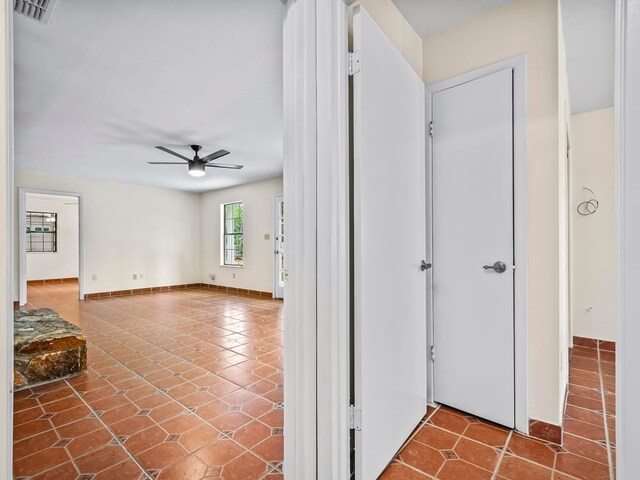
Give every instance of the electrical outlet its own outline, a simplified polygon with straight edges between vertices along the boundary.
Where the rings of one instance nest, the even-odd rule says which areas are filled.
[[[137,274],[134,273],[133,276],[133,280],[137,280],[138,277]]]
[[[140,279],[143,279],[144,278],[144,274],[142,273],[140,273],[139,276]]]
[[[97,274],[92,274],[92,279],[93,281],[97,281]]]
[[[214,281],[216,278],[217,277],[213,274],[211,273],[210,272],[208,276],[210,280]]]
[[[264,240],[270,240],[271,237],[269,233],[265,233],[264,236]]]
[[[233,279],[237,278],[236,277],[236,275],[234,272],[233,274]]]

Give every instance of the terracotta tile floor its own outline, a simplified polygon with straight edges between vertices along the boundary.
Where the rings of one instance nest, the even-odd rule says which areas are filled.
[[[191,290],[86,301],[77,301],[77,284],[30,285],[28,308],[48,307],[82,328],[88,338],[88,374],[79,377],[16,393],[14,400],[14,477],[43,480],[212,479],[240,480],[261,479],[282,479],[283,443],[282,302],[210,291]]]
[[[435,409],[429,408],[426,417],[381,477],[384,480],[423,480],[427,479],[450,480],[613,480],[615,476],[615,346],[609,342],[583,340],[572,349],[570,357],[570,383],[564,422],[563,447],[522,436],[507,429],[444,406]]]

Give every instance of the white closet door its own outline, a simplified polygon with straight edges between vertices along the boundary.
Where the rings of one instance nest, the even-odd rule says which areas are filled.
[[[433,132],[433,234],[434,333],[435,357],[434,365],[435,401],[442,403],[510,427],[514,427],[514,293],[513,206],[513,155],[512,70],[508,69],[435,93],[432,98]]]
[[[354,10],[354,50],[360,58],[360,71],[353,76],[354,112],[353,120],[354,146],[354,177],[355,387],[356,405],[361,413],[361,430],[356,432],[356,477],[365,480],[375,480],[426,413],[426,371],[426,316],[427,272],[421,270],[421,260],[426,259],[425,216],[425,93],[423,82],[361,6]]]

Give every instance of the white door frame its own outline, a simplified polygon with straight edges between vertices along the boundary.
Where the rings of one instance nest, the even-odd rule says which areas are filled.
[[[0,135],[0,179],[4,179],[0,185],[0,203],[2,210],[0,216],[4,221],[2,237],[0,241],[0,249],[7,249],[0,252],[5,262],[0,273],[0,284],[4,284],[6,288],[0,294],[3,298],[0,302],[0,308],[5,311],[5,321],[0,322],[0,338],[4,338],[4,352],[0,357],[0,420],[6,426],[1,429],[3,433],[0,439],[0,473],[1,478],[12,478],[13,444],[13,354],[14,350],[13,339],[13,306],[15,285],[14,266],[15,261],[14,238],[14,149],[13,135],[14,129],[13,58],[13,2],[6,1],[0,16],[1,34],[0,45],[0,56],[3,70],[0,74],[0,85],[2,85],[4,103],[0,117],[0,127],[4,130]]]
[[[527,172],[527,60],[526,55],[521,55],[427,86],[426,100],[427,121],[432,121],[432,94],[507,69],[513,69],[513,82],[514,136],[513,140],[514,156],[513,174],[514,200],[514,253],[516,264],[514,283],[514,298],[515,376],[515,424],[517,430],[528,434],[529,429],[527,391],[528,366],[527,357],[527,297],[528,243],[527,239],[528,195]],[[427,180],[429,201],[431,205],[428,231],[432,233],[433,200],[432,195],[432,142],[430,137],[426,147],[427,169]],[[434,402],[434,390],[433,359],[428,355],[428,402]],[[434,312],[432,303],[427,329],[428,333],[428,345],[433,345]],[[432,239],[428,247],[433,261]]]
[[[278,202],[278,198],[281,197],[284,199],[284,195],[281,193],[274,195],[273,200],[273,243],[274,247],[273,280],[273,298],[284,298],[284,295],[278,296],[276,293],[279,287],[279,270],[276,251],[276,248],[278,244],[276,239],[279,234],[279,221]]]
[[[287,0],[284,21],[284,195],[287,200],[285,227],[287,234],[287,253],[285,260],[288,273],[285,305],[285,412],[284,461],[285,477],[298,480],[325,479],[348,479],[350,466],[348,405],[350,373],[349,326],[350,315],[349,250],[349,194],[347,32],[346,5],[343,0]]]
[[[70,197],[74,197],[78,199],[78,245],[79,253],[78,274],[79,296],[80,301],[84,299],[84,253],[83,232],[84,228],[83,221],[83,193],[58,191],[42,189],[19,187],[18,192],[19,213],[18,211],[19,253],[18,263],[19,271],[19,305],[22,306],[27,303],[27,295],[26,226],[26,196],[28,193]]]
[[[637,293],[640,289],[640,252],[637,247],[637,240],[640,236],[640,219],[638,212],[640,201],[638,186],[640,179],[640,140],[638,136],[640,125],[640,93],[638,86],[640,79],[640,0],[616,0],[616,69],[615,92],[616,146],[616,162],[617,264],[618,268],[616,370],[616,414],[617,475],[620,480],[629,480],[640,478],[640,458],[637,453],[640,443],[640,416],[637,406],[640,401],[640,384],[637,369],[640,362],[640,351],[637,346],[640,335],[640,327],[637,320],[640,313],[640,298]]]

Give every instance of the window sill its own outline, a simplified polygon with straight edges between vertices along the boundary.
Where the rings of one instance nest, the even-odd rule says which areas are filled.
[[[239,269],[243,269],[244,267],[244,265],[231,265],[221,264],[220,267],[228,268]]]

